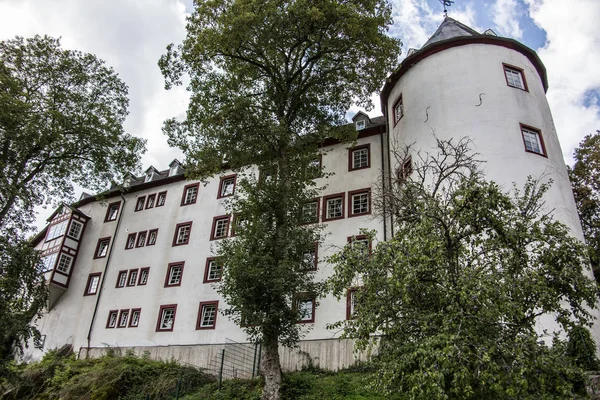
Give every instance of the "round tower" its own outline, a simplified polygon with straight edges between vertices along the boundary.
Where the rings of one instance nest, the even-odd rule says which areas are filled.
[[[467,137],[472,140],[473,150],[479,154],[487,179],[497,182],[506,191],[512,188],[513,182],[522,187],[528,176],[554,181],[551,188],[544,198],[547,211],[553,211],[555,218],[569,227],[573,236],[583,241],[583,235],[559,141],[545,93],[548,87],[545,67],[534,51],[513,39],[498,37],[491,30],[481,34],[455,20],[447,17],[426,44],[418,51],[412,51],[386,83],[381,94],[381,105],[388,124],[389,145],[392,149],[410,145],[413,152],[435,152],[435,138],[446,140]],[[395,174],[402,166],[392,158],[388,166],[391,174]],[[540,322],[540,327],[555,331],[556,324],[545,319]],[[592,332],[598,344],[600,337],[597,322]]]

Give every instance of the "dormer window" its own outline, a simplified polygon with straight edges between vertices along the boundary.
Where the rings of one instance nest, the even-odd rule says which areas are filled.
[[[177,165],[173,165],[170,169],[169,172],[169,176],[173,176],[177,174],[178,167]]]
[[[152,180],[153,174],[154,173],[150,172],[146,174],[144,182],[148,182]]]
[[[366,121],[364,120],[359,120],[355,122],[356,130],[360,130],[365,129],[366,125]]]

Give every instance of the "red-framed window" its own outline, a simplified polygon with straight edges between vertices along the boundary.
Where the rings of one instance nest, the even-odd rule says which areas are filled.
[[[120,208],[120,202],[114,202],[108,204],[107,209],[105,216],[104,221],[105,222],[115,221],[117,219],[119,210]]]
[[[371,212],[371,192],[370,188],[366,188],[348,192],[348,217],[353,217],[370,214]]]
[[[194,183],[185,186],[183,192],[180,206],[195,204],[197,200],[199,192],[199,183]]]
[[[217,198],[222,198],[232,196],[235,192],[237,174],[225,176],[220,178],[219,189],[218,193]]]
[[[180,286],[182,281],[184,266],[184,262],[182,261],[180,262],[176,262],[168,264],[167,273],[165,279],[164,287],[171,287]]]
[[[303,253],[301,270],[306,271],[316,271],[318,264],[318,242],[314,242],[313,246],[305,250]]]
[[[211,329],[215,329],[218,310],[218,301],[210,301],[206,302],[200,302],[199,307],[198,315],[197,319],[196,330]]]
[[[529,126],[522,124],[520,125],[525,151],[543,156],[543,157],[547,157],[547,155],[542,133],[539,129]]]
[[[129,274],[127,280],[127,286],[135,286],[137,282],[138,277],[139,269],[135,268],[137,269],[131,269],[129,270]]]
[[[528,88],[523,69],[509,64],[503,63],[503,68],[506,81],[507,85],[514,88],[521,89],[528,92]]]
[[[348,236],[347,238],[347,242],[351,244],[353,247],[356,246],[360,246],[364,249],[365,249],[367,254],[371,254],[372,248],[372,243],[366,235],[355,235],[353,236]]]
[[[146,285],[148,281],[149,277],[149,273],[150,267],[143,267],[145,268],[140,268],[138,283],[136,284],[141,285]]]
[[[94,254],[94,259],[103,258],[107,256],[109,250],[110,242],[111,237],[106,237],[98,239],[97,245]]]
[[[320,198],[315,198],[302,204],[301,214],[301,220],[303,224],[319,223],[320,205]]]
[[[136,243],[136,247],[144,247],[146,243],[147,235],[147,231],[140,231],[142,232],[138,232],[137,237]]]
[[[129,316],[130,310],[128,309],[123,309],[121,310],[120,310],[118,319],[117,328],[126,328],[129,320]]]
[[[93,273],[89,274],[84,293],[84,296],[94,295],[97,294],[98,290],[100,286],[101,274],[100,272],[96,273]]]
[[[157,319],[156,331],[158,332],[173,331],[173,327],[174,327],[177,308],[177,304],[170,304],[166,305],[161,305],[159,309],[158,320]]]
[[[309,162],[307,168],[307,176],[312,179],[316,179],[321,177],[322,175],[322,154],[319,154],[318,157],[317,157]]]
[[[402,118],[404,114],[404,111],[403,98],[401,93],[398,98],[395,102],[392,110],[394,121],[394,127]]]
[[[345,193],[338,193],[323,197],[323,221],[328,221],[340,219],[344,219],[344,205]]]
[[[356,316],[357,294],[360,288],[356,287],[348,288],[346,299],[346,320],[350,320],[355,318]]]
[[[412,158],[410,155],[406,157],[397,171],[397,177],[398,183],[401,183],[408,179],[413,172],[413,167]]]
[[[351,171],[363,169],[370,168],[371,161],[370,150],[370,144],[366,144],[364,145],[356,146],[348,150],[348,170]]]
[[[213,218],[213,224],[212,224],[210,240],[214,240],[226,238],[228,237],[229,233],[230,215],[224,215],[218,216]]]
[[[137,233],[129,233],[127,237],[125,249],[132,249],[135,247],[136,243],[136,237]]]
[[[139,196],[136,201],[135,210],[135,212],[140,211],[144,209],[146,196]]]
[[[141,315],[141,308],[134,308],[136,309],[131,309],[131,314],[129,320],[129,327],[138,327]]]
[[[163,191],[158,193],[157,198],[156,207],[160,207],[165,205],[166,201],[167,191]]]
[[[238,235],[241,230],[247,226],[248,222],[247,218],[241,214],[237,214],[233,216],[233,221],[231,229],[231,236],[234,236]]]
[[[125,287],[127,283],[128,271],[126,270],[120,270],[117,277],[116,288],[120,288]]]
[[[315,316],[316,302],[314,296],[307,294],[300,294],[295,296],[294,303],[294,307],[298,314],[298,319],[297,323],[315,323]]]
[[[209,257],[206,261],[205,267],[204,278],[203,283],[208,283],[221,281],[222,277],[223,267],[218,258],[214,257]]]
[[[147,199],[145,208],[147,209],[154,208],[156,204],[156,194],[152,194],[147,196]]]
[[[115,328],[117,325],[119,310],[110,310],[108,316],[106,326],[106,328]]]
[[[153,229],[148,231],[148,236],[146,244],[146,246],[151,246],[156,244],[158,232],[158,229]]]
[[[175,231],[173,239],[173,246],[186,245],[189,243],[191,233],[192,225],[192,221],[181,223],[176,225]]]

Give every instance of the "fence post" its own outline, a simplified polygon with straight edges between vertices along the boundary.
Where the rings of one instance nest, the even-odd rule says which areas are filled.
[[[259,344],[255,343],[254,356],[253,360],[252,375],[252,379],[254,379],[256,370],[256,365],[257,355],[258,345]]]
[[[181,383],[182,373],[180,372],[176,388],[176,400],[180,399],[179,398],[180,392],[180,387]]]
[[[221,357],[221,361],[219,375],[219,385],[218,389],[221,390],[222,384],[222,379],[224,360],[225,354],[225,350],[223,347]]]
[[[258,360],[257,371],[257,375],[260,375],[260,365],[261,355],[262,347],[262,343],[263,342],[259,343],[258,354]]]

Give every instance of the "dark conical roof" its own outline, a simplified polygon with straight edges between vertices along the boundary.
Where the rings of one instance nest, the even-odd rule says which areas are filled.
[[[480,36],[481,34],[473,29],[449,17],[445,17],[444,21],[441,24],[436,31],[422,47],[422,49],[434,43],[448,39],[459,37],[470,36]]]

